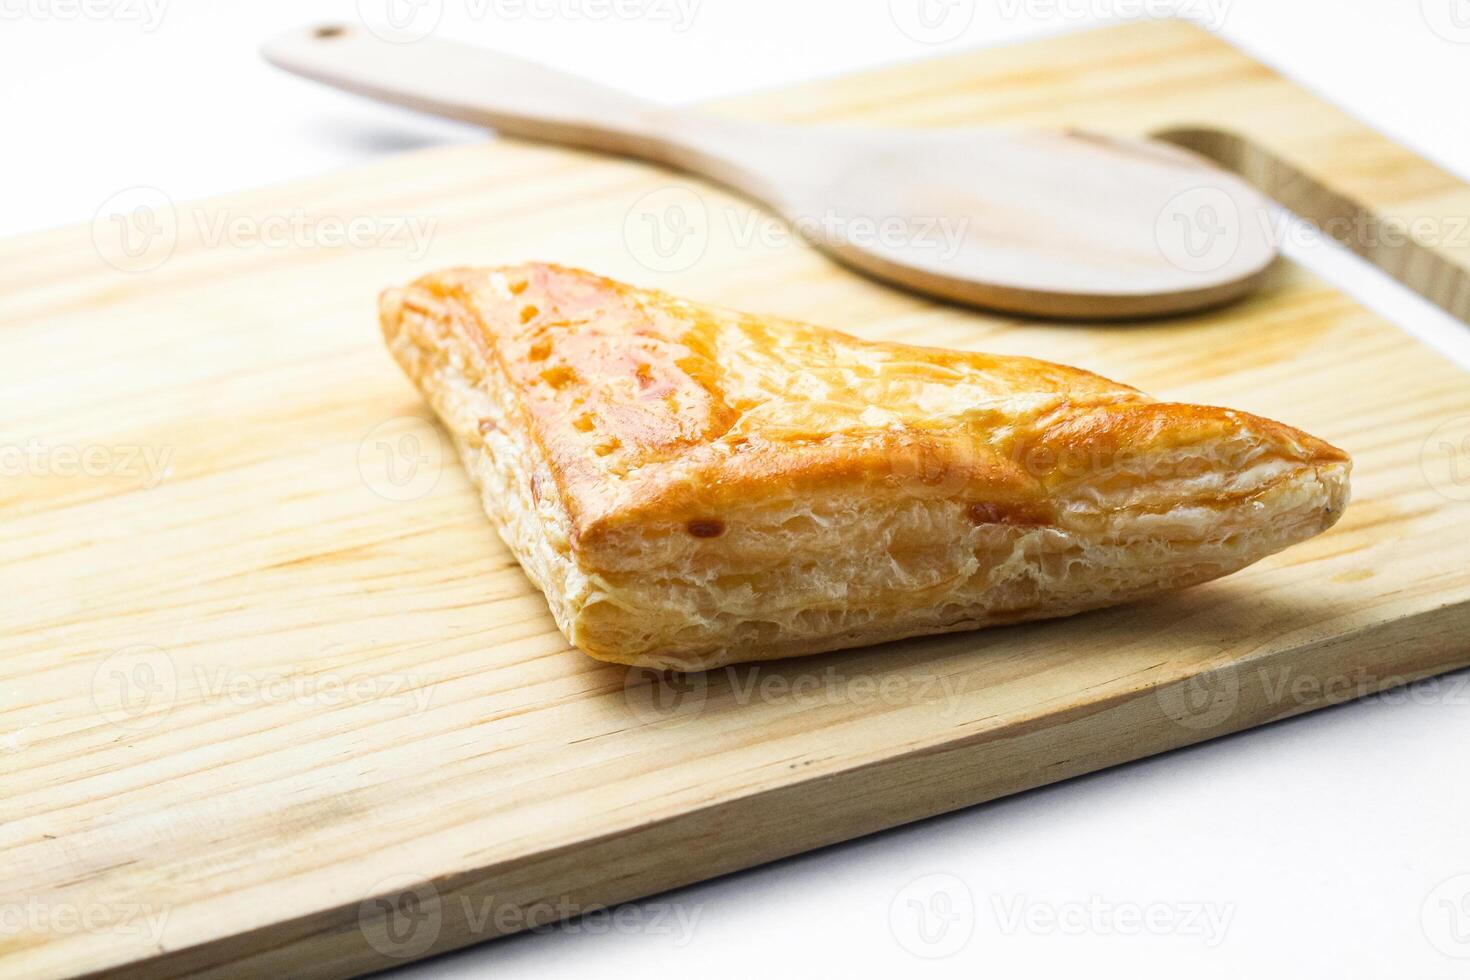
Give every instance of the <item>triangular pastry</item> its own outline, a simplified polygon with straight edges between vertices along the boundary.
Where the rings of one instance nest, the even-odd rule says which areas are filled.
[[[707,307],[568,268],[528,266],[445,271],[383,294],[380,318],[389,349],[450,430],[494,525],[546,599],[569,642],[601,660],[685,671],[1078,612],[1212,580],[1323,531],[1339,518],[1347,501],[1350,460],[1341,450],[1283,424],[1227,409],[1165,403],[1085,371],[1032,359],[864,341],[816,326]]]

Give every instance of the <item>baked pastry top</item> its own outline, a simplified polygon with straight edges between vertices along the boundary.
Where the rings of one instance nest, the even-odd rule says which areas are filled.
[[[1216,578],[1332,526],[1347,503],[1350,460],[1329,444],[1280,423],[1227,409],[1165,403],[1091,373],[1038,360],[866,341],[820,327],[704,306],[571,269],[537,265],[444,271],[382,294],[380,319],[389,348],[450,430],[490,515],[572,643],[599,659],[680,670],[814,652],[902,637],[1078,612]]]

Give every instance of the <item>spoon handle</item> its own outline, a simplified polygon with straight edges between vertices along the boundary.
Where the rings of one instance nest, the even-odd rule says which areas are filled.
[[[348,91],[422,111],[496,129],[503,134],[672,163],[661,132],[668,112],[660,107],[593,82],[508,55],[436,38],[390,40],[392,35],[344,25],[301,29],[275,38],[262,49],[267,60],[280,68]]]

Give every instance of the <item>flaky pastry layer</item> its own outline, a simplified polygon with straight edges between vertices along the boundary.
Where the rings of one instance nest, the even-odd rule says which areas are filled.
[[[572,643],[598,659],[684,671],[1078,612],[1195,584],[1224,575],[1332,526],[1347,503],[1350,460],[1339,449],[1280,423],[1225,409],[1166,403],[1084,371],[1037,360],[865,341],[819,327],[709,307],[558,266],[449,270],[382,294],[381,321],[388,348],[446,425],[498,531],[546,598],[558,625]]]

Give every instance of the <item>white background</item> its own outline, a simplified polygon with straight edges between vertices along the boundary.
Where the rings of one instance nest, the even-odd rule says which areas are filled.
[[[486,945],[402,971],[406,977],[847,976],[1411,977],[1470,977],[1470,877],[1470,825],[1470,676],[1456,675],[1395,698],[1366,701],[1066,783],[655,898],[635,908],[611,932],[606,918]],[[362,102],[272,71],[256,58],[259,41],[302,23],[356,20],[355,2],[234,3],[150,0],[66,0],[0,0],[0,99],[5,121],[0,235],[85,220],[116,190],[147,183],[180,201],[327,171],[419,146],[484,138],[476,130]],[[440,33],[540,60],[661,101],[685,101],[1086,26],[1091,21],[1160,10],[1161,0],[950,0],[940,45],[916,40],[898,28],[920,0],[628,0],[644,17],[595,18],[581,0],[529,0],[476,18],[463,0],[444,0]],[[1180,0],[1177,4],[1252,54],[1470,179],[1470,0]],[[1344,255],[1316,247],[1300,257],[1398,322],[1470,364],[1470,332]]]

